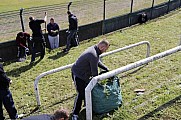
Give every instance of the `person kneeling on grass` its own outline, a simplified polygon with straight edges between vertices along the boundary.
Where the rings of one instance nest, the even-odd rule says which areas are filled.
[[[68,111],[64,109],[62,109],[55,111],[56,112],[52,115],[50,115],[46,114],[33,116],[26,118],[22,119],[25,120],[68,120],[69,119],[69,115]]]

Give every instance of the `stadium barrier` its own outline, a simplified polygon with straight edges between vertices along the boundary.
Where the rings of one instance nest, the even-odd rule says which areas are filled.
[[[116,75],[130,70],[136,68],[145,64],[149,64],[148,63],[159,59],[167,56],[177,52],[180,51],[181,51],[181,46],[180,46],[173,48],[163,52],[157,54],[147,58],[141,60],[127,65],[111,71],[104,74],[102,74],[92,78],[92,79],[88,85],[85,90],[86,107],[86,120],[92,120],[92,97],[91,92],[94,87],[97,83],[98,82],[105,79],[112,77]]]
[[[104,20],[103,22],[103,20],[93,23],[81,26],[79,26],[79,40],[81,41],[99,36],[100,35],[102,35],[102,26],[104,21],[104,34],[109,33],[129,26],[134,25],[138,23],[138,19],[141,13],[146,13],[149,21],[150,20],[159,17],[166,14],[170,11],[180,8],[181,4],[181,0],[174,0],[170,1],[170,0],[169,1],[152,7],[144,9],[134,12],[129,13],[124,15],[119,16]],[[5,61],[13,60],[17,59],[17,46],[15,40],[11,40],[13,41],[3,42],[5,43],[0,43],[0,57]],[[66,43],[66,30],[68,29],[64,29],[59,32],[60,39],[60,43],[59,45],[60,47],[65,45]],[[47,34],[45,34],[47,48],[51,48],[49,46],[48,38],[47,40]]]
[[[39,92],[38,85],[40,78],[44,77],[44,76],[58,72],[72,67],[73,63],[65,66],[64,66],[54,69],[50,70],[46,72],[41,73],[39,76],[37,76],[34,82],[34,87],[35,93],[37,104],[37,106],[40,106],[41,104]],[[126,46],[122,48],[120,48],[109,52],[103,53],[104,54],[100,55],[100,58],[116,53],[127,49],[135,47],[140,45],[145,44],[147,45],[147,50],[146,57],[149,57],[150,55],[150,43],[147,41],[142,41],[134,44],[128,45],[130,46]]]

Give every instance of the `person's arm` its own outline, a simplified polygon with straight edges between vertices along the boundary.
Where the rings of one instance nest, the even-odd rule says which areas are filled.
[[[57,27],[57,32],[61,31],[60,30],[58,23],[57,25],[56,23]]]
[[[108,67],[101,62],[101,60],[99,60],[98,67],[106,71],[109,71]]]
[[[45,23],[47,21],[43,20],[35,20],[40,24]]]
[[[92,54],[88,55],[89,59],[88,57],[89,60],[91,72],[91,74],[93,77],[98,75],[98,69],[97,62],[97,58],[93,55]]]
[[[9,79],[4,71],[3,66],[4,65],[0,64],[0,83],[7,83],[5,84],[9,85],[11,81],[10,78]]]
[[[50,35],[51,32],[51,28],[49,23],[47,26],[47,30]]]
[[[22,44],[20,39],[22,39],[18,36],[17,35],[16,40],[17,44],[22,47],[27,48]]]

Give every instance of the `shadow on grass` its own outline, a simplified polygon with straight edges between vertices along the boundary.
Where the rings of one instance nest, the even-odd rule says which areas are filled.
[[[92,118],[94,120],[101,120],[105,118],[111,117],[111,115],[113,115],[116,109],[114,110],[113,110],[107,113],[101,114],[95,114],[93,111]],[[82,120],[86,120],[86,108],[85,107],[80,111],[79,115],[79,119]]]
[[[16,77],[20,76],[21,73],[25,72],[30,69],[34,66],[35,66],[43,59],[40,59],[31,64],[26,65],[16,69],[14,69],[10,71],[9,71],[5,73],[9,76],[13,76],[12,75]]]
[[[174,104],[175,103],[177,103],[175,102],[181,99],[181,95],[177,97],[162,105],[157,108],[149,113],[145,115],[138,119],[139,120],[143,120],[147,119],[151,117],[154,117],[154,114],[165,109],[170,106]]]
[[[127,74],[120,77],[120,78],[124,78],[129,76],[130,74],[134,74],[135,73],[143,68],[149,64],[146,64],[142,66],[137,68],[133,71],[128,73]]]
[[[68,100],[73,99],[76,95],[77,94],[73,94],[72,96],[66,98],[52,104],[48,106],[43,107],[39,106],[37,106],[31,111],[29,111],[31,112],[23,116],[23,118],[30,116],[32,114],[38,113],[42,112],[42,111],[55,106],[56,105],[60,104]],[[48,113],[47,112],[47,114],[48,114]]]
[[[66,53],[62,51],[61,52],[57,52],[57,54],[52,56],[48,57],[48,59],[52,59],[55,60],[66,55],[67,53],[68,55],[68,52]]]

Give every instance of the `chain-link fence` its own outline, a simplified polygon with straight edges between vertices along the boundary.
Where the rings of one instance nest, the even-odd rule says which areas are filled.
[[[79,26],[103,20],[104,13],[104,9],[105,7],[105,19],[106,19],[121,15],[140,10],[146,8],[152,7],[152,5],[157,5],[164,2],[168,2],[168,0],[95,0],[85,0],[87,1],[81,0],[83,1],[79,1],[73,2],[71,6],[70,5],[70,9],[77,17],[79,22]],[[53,17],[55,18],[55,22],[58,23],[61,29],[65,29],[68,27],[67,8],[67,3],[65,4],[58,4],[40,7],[28,8],[30,9],[24,9],[22,15],[23,15],[23,19],[25,31],[31,33],[30,29],[29,28],[29,16],[33,16],[37,19],[43,19],[44,17],[44,13],[47,12],[48,16],[47,23],[49,23],[49,19]],[[22,31],[20,16],[20,11],[18,10],[16,11],[0,13],[0,42],[6,42],[4,41],[14,40],[18,32]],[[42,24],[42,29],[44,29],[46,25]],[[105,6],[104,7],[104,2],[105,2]]]

